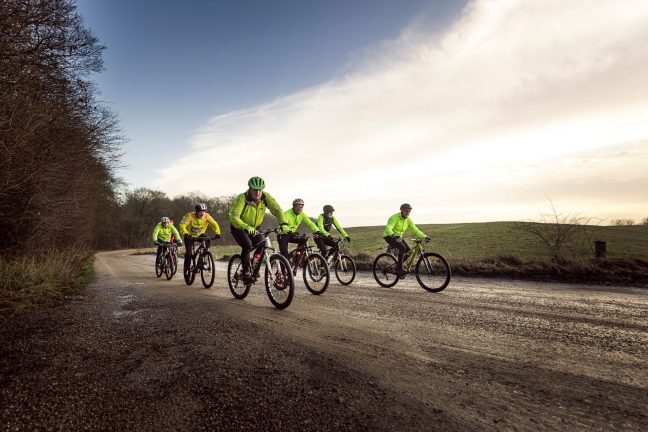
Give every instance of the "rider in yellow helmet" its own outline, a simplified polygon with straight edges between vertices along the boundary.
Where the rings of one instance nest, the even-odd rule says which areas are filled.
[[[184,215],[179,225],[180,229],[180,234],[184,235],[185,247],[185,252],[184,267],[185,271],[190,267],[191,261],[192,248],[194,240],[199,237],[204,237],[208,227],[211,226],[216,238],[220,238],[220,228],[218,224],[207,211],[207,206],[203,203],[197,203],[195,206],[195,212],[191,212]],[[207,247],[209,247],[211,241],[207,240]]]

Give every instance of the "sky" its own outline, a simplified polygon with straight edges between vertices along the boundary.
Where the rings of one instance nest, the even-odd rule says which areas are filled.
[[[194,191],[218,197],[243,192],[248,178],[257,175],[266,179],[267,189],[286,210],[295,197],[306,200],[305,213],[316,217],[324,204],[332,204],[344,226],[380,225],[406,201],[414,207],[412,217],[418,224],[534,219],[551,209],[549,199],[563,215],[577,213],[606,221],[618,218],[642,219],[648,215],[648,43],[648,2],[641,0],[559,0],[393,1],[166,1],[148,2],[77,0],[79,13],[105,46],[105,71],[95,77],[106,103],[119,115],[123,132],[128,138],[121,175],[133,187],[151,187],[173,196]]]

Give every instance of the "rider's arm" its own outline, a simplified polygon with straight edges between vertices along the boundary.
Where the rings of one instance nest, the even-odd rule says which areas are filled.
[[[190,233],[188,232],[187,227],[188,222],[189,224],[190,217],[190,213],[188,213],[184,215],[179,224],[180,230],[179,230],[182,235],[186,235]]]
[[[399,215],[395,214],[388,219],[388,222],[383,234],[384,238],[385,237],[393,236],[394,234],[393,230],[397,221],[397,219]]]
[[[408,218],[409,227],[415,235],[416,237],[421,238],[426,238],[427,236],[421,231],[420,231],[411,219],[412,218]]]
[[[211,215],[208,215],[207,217],[207,221],[212,228],[214,232],[214,234],[219,235],[220,235],[220,228],[218,224],[213,218]]]
[[[302,212],[300,216],[303,222],[310,228],[313,233],[317,233],[320,232],[319,228],[314,224],[306,214]]]
[[[180,240],[181,242],[182,238],[178,231],[174,226],[175,225],[170,224],[171,231],[172,231],[175,237],[179,242]]]
[[[240,194],[234,201],[230,209],[229,214],[229,220],[232,226],[236,228],[241,230],[245,230],[249,225],[242,221],[241,214],[245,206],[245,194]]]
[[[333,218],[333,223],[334,225],[343,237],[348,237],[348,235],[345,231],[341,226],[338,221],[334,216]]]
[[[152,238],[153,242],[155,242],[157,241],[159,232],[161,228],[161,225],[158,223],[155,227],[153,231]]]
[[[275,199],[268,193],[264,192],[266,199],[266,203],[267,207],[270,211],[277,219],[279,225],[286,223],[286,221],[284,217],[284,213],[279,205]]]

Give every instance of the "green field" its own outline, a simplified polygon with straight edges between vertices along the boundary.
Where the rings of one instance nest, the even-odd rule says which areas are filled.
[[[538,238],[515,227],[516,222],[489,222],[485,223],[439,224],[418,225],[420,229],[433,240],[426,248],[440,253],[452,261],[465,259],[476,260],[505,256],[513,256],[525,261],[544,261],[550,259],[547,249]],[[608,259],[631,259],[636,258],[648,260],[648,226],[644,225],[634,226],[584,226],[591,235],[591,240],[601,240],[607,243]],[[352,254],[362,252],[374,256],[386,249],[386,244],[382,237],[383,226],[349,228],[347,231],[352,238],[352,242],[346,246]],[[565,248],[566,258],[575,259],[593,257],[591,246],[584,233],[579,228],[577,237]],[[406,235],[407,239],[414,237]]]

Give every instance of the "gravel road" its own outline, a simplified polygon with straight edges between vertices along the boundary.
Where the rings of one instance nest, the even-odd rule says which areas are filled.
[[[271,305],[260,282],[245,300],[234,300],[227,287],[224,264],[220,263],[214,286],[205,290],[198,280],[189,288],[178,275],[171,281],[153,276],[153,255],[136,256],[125,250],[97,254],[95,280],[85,295],[57,308],[0,317],[0,427],[4,430],[187,430],[348,431],[593,430],[645,431],[648,424],[648,289],[455,278],[443,293],[425,293],[410,276],[391,289],[380,288],[369,274],[360,274],[349,288],[334,282],[321,297],[309,294],[298,277],[295,298],[289,309],[277,311]]]

